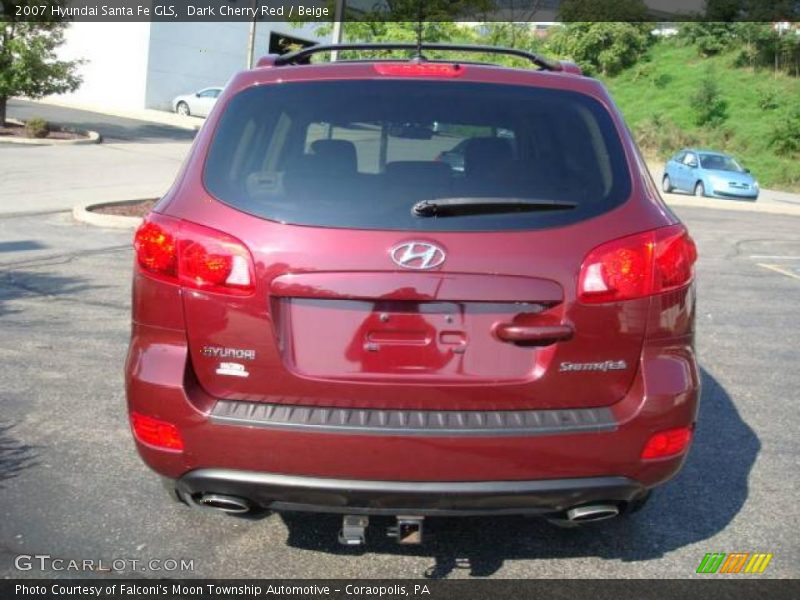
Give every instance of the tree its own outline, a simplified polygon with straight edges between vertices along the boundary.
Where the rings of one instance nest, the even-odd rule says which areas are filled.
[[[800,7],[795,0],[707,0],[704,21],[732,21],[755,22],[795,21],[800,14]]]
[[[644,57],[653,41],[650,31],[650,25],[643,23],[613,22],[571,22],[557,28],[548,40],[548,49],[550,53],[572,60],[579,64],[587,74],[613,75],[626,68],[631,66]]]
[[[690,45],[696,46],[700,56],[708,57],[719,54],[727,49],[737,42],[737,25],[732,22],[689,22],[681,26],[679,32],[680,38]]]
[[[536,36],[531,23],[523,21],[504,21],[502,22],[490,22],[482,23],[478,31],[481,43],[489,45],[516,48],[526,50],[531,50],[543,44]]]
[[[12,4],[4,2],[4,16],[0,23],[0,125],[5,123],[7,102],[10,97],[17,95],[33,98],[39,98],[51,94],[63,93],[76,90],[82,81],[76,70],[83,61],[63,61],[57,59],[55,51],[64,41],[64,31],[67,24],[51,17],[49,9],[42,21],[28,22],[17,20]],[[19,0],[16,4],[49,6],[60,4],[60,0]]]
[[[728,103],[723,97],[714,71],[709,68],[705,72],[698,89],[689,99],[690,105],[694,113],[694,120],[696,125],[701,126],[708,126],[715,127],[721,125],[728,117],[727,111]]]
[[[542,45],[541,39],[537,37],[533,24],[537,19],[537,13],[549,4],[548,0],[495,0],[496,10],[489,14],[485,14],[478,32],[481,43],[489,45],[507,47],[531,51]]]
[[[476,15],[493,9],[496,0],[383,0],[373,4],[372,10],[347,11],[346,20],[383,21],[453,21],[459,18],[473,17]]]
[[[542,44],[536,36],[533,25],[540,10],[548,4],[547,0],[495,0],[495,11],[483,15],[483,19],[478,31],[482,43],[490,45],[521,49],[529,51]]]
[[[796,156],[800,155],[800,109],[794,108],[790,114],[779,124],[774,127],[770,134],[769,141],[769,145],[774,148],[776,154],[780,156]]]
[[[343,25],[343,41],[352,43],[359,42],[369,43],[392,42],[416,42],[419,34],[422,41],[429,43],[446,42],[458,43],[472,41],[469,32],[457,23],[451,22],[429,22],[407,21],[396,22],[382,21],[345,21]],[[347,51],[349,57],[380,57],[382,53],[370,52],[365,54],[361,52]],[[329,23],[318,27],[315,31],[320,35],[327,35],[331,29]]]
[[[429,43],[443,42],[464,43],[474,41],[473,33],[454,20],[457,16],[474,15],[490,8],[493,0],[385,0],[381,3],[376,3],[371,11],[352,11],[348,8],[343,24],[343,41],[372,43],[387,42],[414,42],[418,40]],[[380,52],[360,52],[346,51],[348,57],[362,58],[367,57],[382,57]],[[328,23],[316,27],[316,33],[322,36],[329,35],[333,26]],[[431,57],[435,57],[436,53],[426,53]]]
[[[563,0],[560,4],[558,12],[558,19],[565,22],[589,21],[596,22],[604,21],[609,22],[639,22],[646,21],[648,17],[647,10],[644,0]]]

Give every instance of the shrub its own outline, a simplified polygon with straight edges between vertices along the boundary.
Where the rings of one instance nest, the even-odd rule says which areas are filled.
[[[557,14],[559,21],[566,22],[590,21],[597,22],[646,22],[648,10],[646,4],[643,0],[561,0]]]
[[[659,114],[655,114],[634,129],[634,136],[639,147],[646,155],[661,158],[665,158],[683,147],[696,145],[698,141],[696,137],[686,132],[670,120]]]
[[[794,156],[800,154],[800,110],[796,109],[783,121],[774,127],[770,135],[769,144],[779,156]]]
[[[663,89],[667,87],[672,82],[674,78],[671,74],[666,73],[662,73],[653,77],[652,80],[653,85],[658,89]]]
[[[773,90],[768,89],[760,91],[758,98],[758,105],[761,110],[772,110],[777,109],[779,105],[777,93]]]
[[[729,127],[724,126],[720,126],[709,130],[704,131],[701,137],[701,146],[716,148],[722,151],[734,152],[740,155],[749,145],[748,139],[738,140],[734,140],[735,131]]]
[[[572,59],[581,66],[588,75],[599,73],[607,76],[613,75],[635,64],[645,56],[653,40],[647,24],[622,22],[571,22],[557,28],[548,40],[548,50],[559,57]]]
[[[727,109],[729,104],[723,98],[715,75],[713,71],[707,70],[703,78],[700,83],[700,87],[690,99],[690,105],[694,113],[695,119],[695,124],[699,126],[717,126],[723,123],[728,117]]]
[[[694,45],[701,56],[707,57],[716,55],[728,48],[733,41],[735,34],[735,28],[733,24],[720,22],[690,22],[682,25],[679,30],[679,37],[690,45]]]
[[[646,62],[641,62],[634,66],[631,71],[631,80],[635,82],[644,79],[648,79],[652,77],[653,69],[652,63]]]
[[[48,136],[50,132],[50,125],[44,118],[34,117],[25,122],[25,132],[27,137],[40,138],[44,138]]]

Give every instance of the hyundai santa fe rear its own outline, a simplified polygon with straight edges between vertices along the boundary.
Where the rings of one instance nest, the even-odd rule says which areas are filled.
[[[140,454],[185,503],[233,512],[297,510],[343,513],[342,541],[359,543],[369,515],[399,516],[401,540],[419,541],[422,517],[441,515],[535,514],[566,521],[596,520],[631,511],[679,470],[688,450],[696,417],[699,383],[693,348],[695,247],[685,228],[664,205],[624,124],[603,86],[572,67],[531,57],[540,69],[513,69],[484,64],[395,60],[299,64],[314,49],[269,61],[232,79],[203,127],[176,182],[136,232],[132,336],[126,369],[131,424]]]

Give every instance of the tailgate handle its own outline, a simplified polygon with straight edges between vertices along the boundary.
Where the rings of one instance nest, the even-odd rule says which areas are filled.
[[[513,323],[500,323],[495,326],[494,331],[497,338],[503,341],[523,346],[547,346],[559,341],[565,341],[571,339],[574,333],[573,327],[566,325],[521,325]]]

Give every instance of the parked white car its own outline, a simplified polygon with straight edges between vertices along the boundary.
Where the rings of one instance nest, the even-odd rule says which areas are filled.
[[[193,116],[203,117],[207,116],[213,107],[222,89],[221,87],[209,87],[200,90],[192,94],[181,95],[174,98],[172,104],[174,112],[186,116],[192,115]]]

